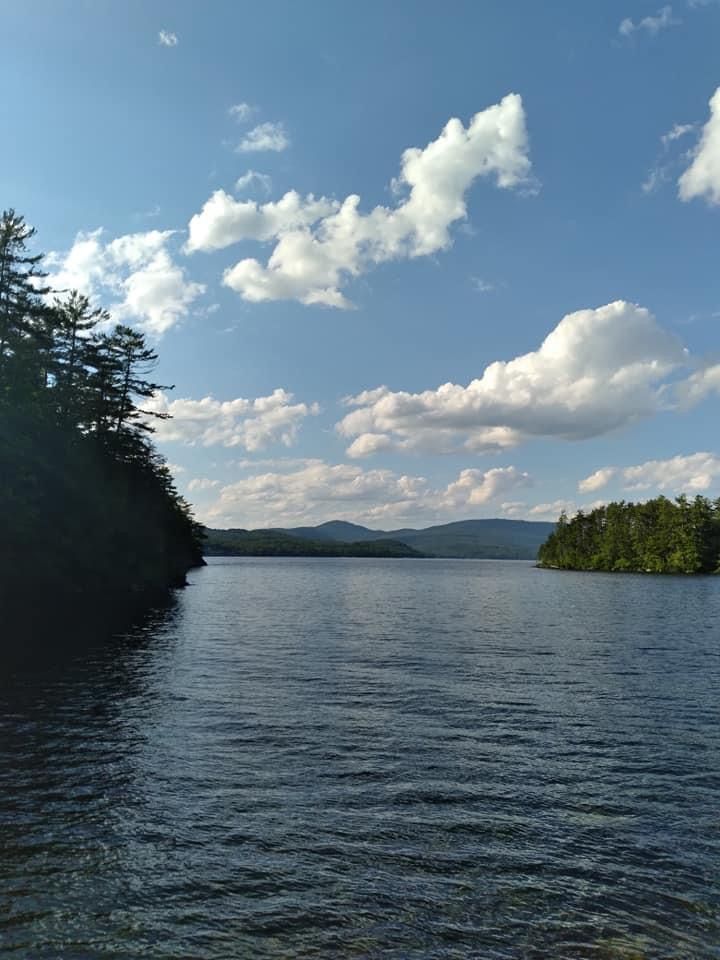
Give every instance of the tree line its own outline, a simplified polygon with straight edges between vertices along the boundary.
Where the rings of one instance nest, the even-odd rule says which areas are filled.
[[[6,519],[0,573],[0,604],[12,603],[27,590],[47,590],[63,597],[118,597],[184,581],[184,571],[201,560],[201,527],[194,521],[188,503],[177,493],[167,464],[152,444],[153,419],[168,416],[147,410],[145,404],[159,389],[172,389],[151,379],[158,355],[140,331],[112,321],[108,312],[79,291],[52,291],[48,285],[42,254],[31,252],[36,230],[11,208],[0,216],[0,506]]]
[[[691,500],[683,494],[673,501],[663,496],[642,503],[614,502],[588,512],[580,511],[570,520],[565,513],[561,514],[556,528],[539,550],[538,561],[541,566],[563,569],[681,574],[715,573],[720,569],[720,498],[712,501],[700,495]]]

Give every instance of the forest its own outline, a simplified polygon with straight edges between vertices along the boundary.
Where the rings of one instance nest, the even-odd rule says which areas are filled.
[[[699,495],[692,499],[682,495],[673,501],[663,496],[642,503],[614,502],[585,513],[581,510],[571,519],[562,513],[555,530],[541,547],[538,556],[538,566],[561,569],[678,574],[718,573],[720,565],[720,499],[712,501]]]
[[[192,517],[190,507],[175,489],[169,468],[152,444],[153,418],[142,406],[161,386],[151,379],[157,356],[140,331],[112,322],[109,313],[77,291],[54,291],[47,287],[42,255],[31,251],[35,229],[11,209],[0,217],[0,507],[3,516],[0,562],[0,608],[6,621],[28,624],[50,617],[58,623],[67,615],[74,621],[93,616],[109,623],[114,614],[141,608],[159,591],[184,583],[187,570],[202,563],[202,530]]]

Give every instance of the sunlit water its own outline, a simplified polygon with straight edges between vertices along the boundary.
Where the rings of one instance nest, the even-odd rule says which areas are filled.
[[[518,562],[242,559],[210,561],[171,607],[128,636],[79,648],[59,666],[38,663],[6,671],[0,682],[0,955],[27,958],[417,958],[720,958],[720,580],[555,573]]]

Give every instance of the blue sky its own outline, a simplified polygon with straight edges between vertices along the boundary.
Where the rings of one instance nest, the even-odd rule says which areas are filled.
[[[720,104],[717,54],[720,2],[649,3],[415,2],[212,3],[37,0],[2,6],[6,54],[0,67],[4,145],[0,160],[4,199],[34,224],[56,286],[86,289],[123,321],[147,330],[161,356],[157,378],[176,387],[156,403],[174,414],[157,438],[200,518],[216,525],[257,526],[347,518],[385,528],[478,516],[547,517],[601,500],[693,492],[720,495],[720,453],[714,432],[720,387],[717,268],[720,190]]]

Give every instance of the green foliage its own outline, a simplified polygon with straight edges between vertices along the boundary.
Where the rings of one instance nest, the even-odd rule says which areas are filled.
[[[38,597],[51,605],[105,605],[183,582],[186,570],[201,562],[202,531],[192,518],[188,504],[178,495],[164,461],[150,441],[152,415],[141,407],[161,386],[148,378],[158,358],[141,333],[120,325],[110,330],[110,316],[76,291],[48,306],[40,255],[28,255],[27,246],[35,232],[11,209],[0,216],[0,503],[3,515],[3,542],[0,557],[0,611],[28,611]]]
[[[662,496],[644,503],[614,502],[585,514],[582,510],[570,521],[562,514],[555,531],[540,548],[538,558],[541,566],[563,569],[686,574],[717,572],[720,561],[720,500],[713,502],[698,495],[691,501],[682,494],[674,502]]]

